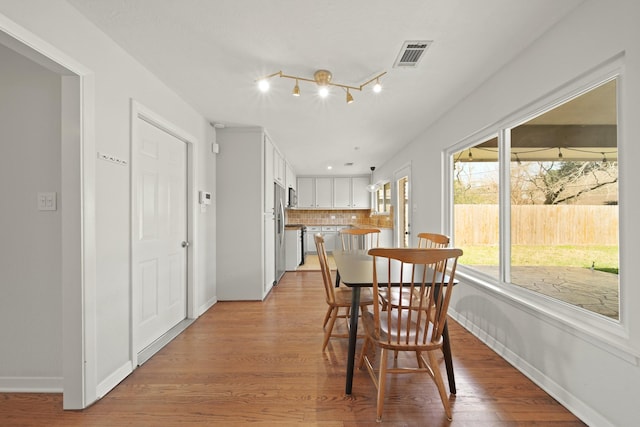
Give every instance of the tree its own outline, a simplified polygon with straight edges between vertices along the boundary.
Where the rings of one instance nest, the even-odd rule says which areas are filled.
[[[550,205],[555,205],[575,202],[584,195],[606,186],[618,183],[618,173],[617,162],[593,161],[563,161],[561,162],[530,162],[528,167],[520,169],[519,174],[525,174],[514,179],[512,174],[512,194],[528,194],[530,203],[538,203]]]
[[[498,185],[497,162],[492,163],[488,162],[481,163],[469,162],[456,162],[454,170],[455,178],[453,182],[454,200],[456,204],[498,204]]]

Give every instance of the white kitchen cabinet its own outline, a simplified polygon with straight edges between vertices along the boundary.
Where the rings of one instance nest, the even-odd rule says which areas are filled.
[[[298,177],[297,182],[297,186],[298,208],[332,208],[333,186],[332,178],[328,177]]]
[[[298,208],[315,208],[315,179],[310,177],[299,177],[297,180],[297,188]]]
[[[263,300],[271,289],[275,278],[275,244],[274,217],[272,207],[274,196],[274,180],[269,165],[273,165],[273,160],[269,154],[273,145],[262,128],[226,128],[217,130],[217,141],[219,148],[216,170],[216,179],[218,183],[216,202],[216,227],[218,250],[216,254],[216,266],[217,300]]]
[[[333,178],[329,177],[317,177],[315,180],[315,202],[317,208],[333,208]]]
[[[370,201],[371,195],[366,188],[369,183],[369,176],[337,176],[333,177],[298,177],[297,182],[298,208],[339,209],[369,209],[371,205]]]
[[[369,209],[371,206],[371,194],[367,188],[370,182],[370,177],[366,176],[357,176],[351,178],[351,207],[359,209]]]
[[[274,147],[269,137],[265,133],[264,138],[264,181],[263,179],[264,187],[264,194],[265,196],[269,194],[269,192],[273,193],[274,171]],[[264,212],[275,212],[274,207],[274,197],[268,197],[264,197]]]
[[[323,235],[325,243],[325,251],[329,253],[334,251],[336,247],[338,237],[337,226],[322,226],[321,234]]]
[[[371,193],[368,192],[367,188],[370,178],[366,176],[355,176],[353,177],[334,177],[334,208],[357,209],[366,209],[370,208]]]
[[[264,265],[263,272],[263,296],[259,299],[263,299],[267,292],[274,285],[276,274],[275,249],[275,245],[274,243],[276,238],[275,227],[275,217],[270,214],[263,214],[264,222],[264,238],[263,242],[264,246],[263,255],[264,259],[263,264]]]
[[[322,226],[307,226],[306,233],[306,249],[307,253],[317,253],[314,237],[317,233],[321,233],[322,230]]]
[[[347,209],[352,207],[352,181],[351,177],[333,177],[333,208],[343,208]]]
[[[302,250],[301,233],[303,232],[299,229],[295,229],[291,230],[285,230],[285,242],[286,260],[285,265],[286,271],[295,271],[300,264],[302,260],[301,252]]]
[[[287,161],[286,163],[285,161],[285,188],[293,188],[295,191],[297,187],[296,176],[294,171]]]
[[[285,183],[285,162],[284,158],[274,146],[273,155],[273,168],[274,180],[286,188]]]

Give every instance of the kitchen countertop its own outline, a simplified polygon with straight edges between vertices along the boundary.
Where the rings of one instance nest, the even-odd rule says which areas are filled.
[[[306,225],[302,224],[286,224],[285,227],[286,230],[294,230],[301,229]]]
[[[303,226],[309,227],[310,226],[314,226],[318,227],[325,226],[348,226],[356,228],[368,228],[387,229],[391,229],[394,227],[387,227],[377,226],[365,224],[330,224],[324,223],[312,224],[306,223],[308,224],[286,224],[285,227],[287,229],[297,229]]]

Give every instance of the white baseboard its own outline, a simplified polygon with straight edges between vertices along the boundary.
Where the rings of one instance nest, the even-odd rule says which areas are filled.
[[[197,315],[199,317],[214,305],[218,302],[217,297],[213,297],[207,301],[200,307],[199,307]]]
[[[98,384],[96,388],[96,392],[97,400],[101,399],[105,395],[115,387],[125,378],[133,371],[131,361],[127,361],[127,362],[117,369],[110,375],[105,379]]]
[[[185,319],[179,323],[137,354],[137,361],[139,366],[143,364],[181,333],[196,320],[194,319]]]
[[[0,392],[4,392],[8,393],[12,392],[31,393],[63,393],[63,377],[0,377]]]

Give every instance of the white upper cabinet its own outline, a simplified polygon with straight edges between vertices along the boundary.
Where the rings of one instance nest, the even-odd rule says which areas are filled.
[[[274,213],[274,199],[273,195],[274,191],[273,187],[274,179],[274,153],[275,151],[273,143],[265,133],[264,138],[264,212],[270,213]]]
[[[274,181],[280,184],[285,188],[285,162],[284,158],[274,146],[273,155],[273,165]]]
[[[315,184],[316,194],[315,200],[317,208],[333,208],[333,178],[327,177],[318,177]]]
[[[288,162],[285,162],[285,188],[293,188],[295,191],[297,187],[296,176],[294,171],[291,167]]]
[[[297,180],[297,197],[298,201],[297,208],[316,208],[315,197],[315,178],[309,177],[299,177]]]
[[[288,189],[292,189],[295,191],[297,187],[296,178],[295,174],[293,170],[290,166],[288,162],[284,161],[285,173],[285,180],[284,184],[286,197],[286,202],[287,206],[291,206],[291,200],[289,200],[290,193]]]
[[[371,206],[371,194],[366,187],[369,185],[370,179],[368,176],[363,176],[359,177],[351,177],[351,193],[352,197],[351,206],[352,208],[363,209],[369,209]]]
[[[297,207],[301,209],[307,208],[328,209],[369,209],[371,196],[367,189],[369,182],[369,176],[357,176],[353,177],[343,176],[338,176],[334,177],[300,177],[296,180],[298,185],[297,190],[298,203]]]
[[[334,177],[333,183],[334,195],[334,199],[333,208],[352,208],[351,195],[352,191],[351,186],[352,179],[349,177]]]

